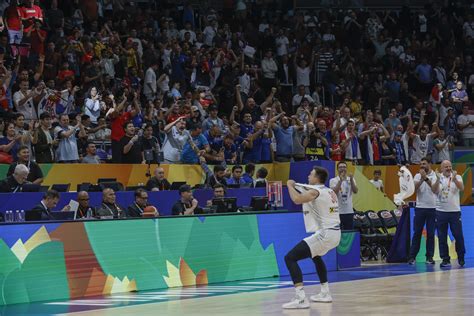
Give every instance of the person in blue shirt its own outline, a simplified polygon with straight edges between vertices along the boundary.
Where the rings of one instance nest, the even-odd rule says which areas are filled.
[[[194,164],[199,163],[199,156],[202,156],[207,159],[212,159],[212,155],[210,155],[211,149],[208,142],[206,138],[202,133],[202,128],[199,124],[195,124],[190,127],[190,137],[184,146],[181,155],[181,161],[186,164]]]
[[[290,119],[284,115],[284,111],[270,120],[270,121],[276,141],[277,145],[276,158],[275,160],[279,162],[288,162],[291,160],[293,153],[293,134],[296,128],[303,128],[302,126],[300,127],[290,126]],[[281,116],[280,125],[276,124],[276,122]]]
[[[233,164],[238,163],[239,159],[239,155],[238,146],[234,140],[234,138],[232,134],[226,134],[223,141],[224,155],[225,162],[228,164]]]
[[[211,149],[212,159],[207,161],[212,164],[221,163],[224,159],[224,152],[222,132],[218,125],[212,125],[211,128],[203,133]]]
[[[228,179],[227,180],[227,185],[234,185],[236,184],[241,185],[246,183],[242,177],[243,168],[239,165],[235,165],[232,169],[232,176]]]
[[[245,172],[242,176],[243,181],[247,184],[253,184],[254,180],[253,178],[255,171],[255,164],[251,163],[249,163],[245,165]]]

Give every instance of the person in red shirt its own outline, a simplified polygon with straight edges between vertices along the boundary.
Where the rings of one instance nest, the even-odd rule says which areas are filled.
[[[66,61],[65,60],[62,64],[61,70],[58,72],[57,79],[62,82],[67,80],[68,79],[74,79],[74,75],[75,75],[74,71],[70,70],[69,67],[69,63]]]
[[[40,7],[34,4],[35,0],[27,0],[26,2],[25,0],[25,5],[19,8],[21,19],[23,23],[24,27],[24,32],[28,32],[30,29],[34,27],[36,21],[43,22],[43,13]]]
[[[11,1],[9,6],[5,9],[4,14],[4,18],[5,18],[4,22],[6,27],[8,31],[9,39],[9,44],[20,44],[22,40],[23,34],[23,26],[21,21],[21,17],[20,8],[17,7],[17,1]]]
[[[140,110],[140,106],[136,95],[133,101],[135,107],[130,111],[124,111],[127,100],[126,94],[124,94],[122,102],[116,105],[113,99],[113,108],[109,110],[106,116],[110,117],[111,125],[111,134],[112,156],[112,163],[122,163],[122,147],[120,141],[125,134],[125,131],[123,127],[124,124],[132,119]]]
[[[47,35],[46,31],[41,29],[41,23],[37,21],[36,20],[34,27],[29,30],[26,34],[26,36],[30,38],[31,48],[30,52],[35,54],[36,56],[43,55],[44,55],[45,47],[44,43],[46,39]]]

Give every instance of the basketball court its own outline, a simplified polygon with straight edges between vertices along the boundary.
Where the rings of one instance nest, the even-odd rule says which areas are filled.
[[[288,278],[270,278],[224,283],[198,287],[174,288],[164,290],[129,293],[67,301],[58,301],[4,306],[1,315],[195,315],[368,315],[383,315],[396,313],[402,315],[472,315],[474,308],[473,294],[474,290],[474,260],[467,260],[465,268],[459,268],[456,260],[452,260],[452,269],[440,270],[438,261],[436,266],[421,264],[410,266],[406,264],[379,265],[371,264],[358,268],[341,271],[329,272],[330,286],[334,302],[330,304],[326,303],[312,303],[309,310],[282,310],[281,305],[289,301],[294,296],[294,291]],[[306,275],[305,291],[308,296],[320,290],[316,275]]]

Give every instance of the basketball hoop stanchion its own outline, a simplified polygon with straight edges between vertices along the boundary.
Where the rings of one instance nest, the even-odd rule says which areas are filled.
[[[268,199],[269,204],[275,211],[278,208],[283,206],[282,184],[282,182],[280,181],[268,181],[267,184],[266,188]]]

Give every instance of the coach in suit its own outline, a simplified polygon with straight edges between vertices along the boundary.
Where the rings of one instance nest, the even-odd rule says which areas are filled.
[[[148,205],[148,194],[146,190],[140,188],[136,190],[134,194],[135,200],[127,209],[127,217],[142,217],[144,212],[144,210]]]
[[[35,212],[39,215],[37,219],[46,220],[50,220],[54,219],[51,213],[52,211],[57,205],[59,201],[59,193],[55,190],[48,190],[43,197],[39,204],[38,204],[32,209],[28,212]]]

